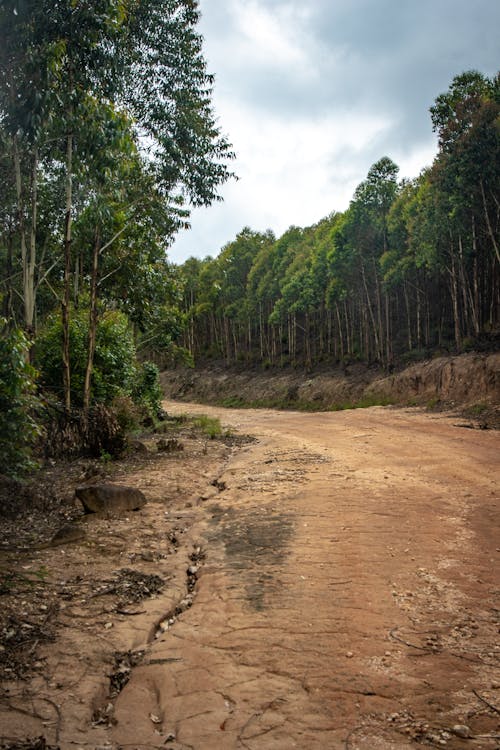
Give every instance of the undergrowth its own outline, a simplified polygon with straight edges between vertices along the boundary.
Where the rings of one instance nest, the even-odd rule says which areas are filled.
[[[318,412],[339,411],[352,409],[365,408],[376,406],[388,406],[394,403],[391,399],[385,396],[374,395],[363,397],[357,400],[341,402],[335,402],[328,405],[322,403],[309,401],[293,400],[285,397],[281,398],[258,399],[247,401],[241,397],[237,396],[228,397],[218,402],[218,405],[228,408],[238,408],[247,409],[251,408],[258,409],[264,408],[282,410],[293,410],[307,412]]]

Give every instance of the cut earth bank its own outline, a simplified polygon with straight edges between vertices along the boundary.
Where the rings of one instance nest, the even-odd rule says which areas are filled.
[[[63,547],[33,550],[15,557],[21,575],[32,580],[43,570],[44,580],[20,592],[18,608],[2,632],[33,660],[27,670],[4,680],[0,697],[0,731],[5,747],[21,749],[21,738],[43,736],[48,746],[69,750],[93,748],[171,748],[175,750],[405,750],[424,746],[468,750],[495,750],[499,745],[500,685],[498,631],[498,504],[500,432],[466,429],[473,422],[445,414],[423,414],[419,409],[383,408],[312,414],[266,410],[231,410],[165,402],[170,415],[205,413],[218,417],[234,431],[257,438],[240,446],[234,437],[204,442],[186,437],[184,451],[138,458],[136,466],[116,467],[110,480],[140,488],[149,502],[140,510],[119,519],[87,518],[85,541]],[[2,566],[13,558],[3,552]],[[73,486],[83,481],[74,471]],[[8,670],[19,666],[4,660]]]
[[[267,370],[255,367],[227,368],[221,365],[202,366],[198,369],[180,368],[163,372],[161,376],[163,388],[169,398],[230,406],[282,407],[305,410],[339,409],[359,404],[366,405],[389,404],[472,408],[471,416],[483,416],[490,427],[500,426],[498,407],[500,400],[500,352],[484,354],[479,353],[442,357],[416,363],[388,376],[379,369],[359,363],[315,370],[310,373],[290,368]]]

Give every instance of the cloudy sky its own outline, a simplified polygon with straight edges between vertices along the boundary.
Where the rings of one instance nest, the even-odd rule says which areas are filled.
[[[472,67],[493,76],[500,67],[500,0],[254,0],[201,0],[201,31],[205,40],[205,54],[210,72],[215,73],[214,106],[222,131],[232,142],[238,159],[232,165],[240,180],[227,183],[220,192],[225,202],[192,212],[192,229],[181,233],[169,251],[169,258],[178,264],[190,256],[213,256],[245,226],[262,231],[271,228],[278,236],[291,225],[308,226],[335,210],[345,211],[356,187],[376,160],[387,154],[400,166],[400,177],[413,177],[433,161],[435,146],[428,110],[437,95],[447,90],[454,76]]]

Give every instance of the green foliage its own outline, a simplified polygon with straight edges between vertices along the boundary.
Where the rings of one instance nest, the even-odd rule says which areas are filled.
[[[134,402],[142,406],[150,417],[154,419],[160,410],[163,397],[159,379],[159,371],[157,365],[151,362],[144,362],[137,365],[132,392],[132,397]]]
[[[193,424],[202,431],[202,433],[211,439],[214,439],[222,434],[222,430],[219,418],[210,417],[206,415],[201,415],[193,419]]]
[[[127,317],[118,311],[107,311],[102,315],[97,324],[96,343],[92,381],[92,394],[94,402],[111,403],[115,397],[130,394],[133,385],[135,373],[135,347],[132,333]],[[42,384],[58,396],[62,393],[62,360],[61,356],[62,324],[58,315],[52,315],[37,338],[35,352],[37,365],[40,371]],[[83,402],[83,388],[86,364],[88,335],[88,311],[80,310],[72,315],[70,323],[71,390],[73,402],[80,406]]]
[[[120,427],[124,433],[129,433],[139,431],[144,417],[143,411],[138,404],[135,403],[130,396],[118,396],[113,399],[111,406],[112,411]]]
[[[394,365],[440,351],[462,351],[478,347],[485,334],[499,330],[500,260],[498,197],[500,190],[500,75],[490,79],[478,72],[469,71],[454,78],[448,92],[438,96],[430,114],[439,138],[439,149],[436,159],[417,179],[398,181],[398,166],[386,155],[374,163],[356,190],[347,212],[332,215],[308,228],[291,227],[279,238],[245,229],[213,259],[188,261],[179,271],[184,288],[183,310],[189,326],[183,341],[193,356],[224,359],[227,364],[258,363],[265,367],[288,366],[309,368],[320,363],[363,361],[376,364],[391,372]]]
[[[20,329],[7,329],[5,320],[0,318],[0,473],[14,475],[32,467],[31,450],[40,432],[35,420],[32,415],[37,402],[35,396],[35,371],[27,361],[30,344],[27,338]]]
[[[472,405],[466,410],[467,415],[471,417],[479,417],[489,410],[490,406],[488,403],[483,402],[479,402]]]
[[[333,404],[329,408],[330,411],[336,411],[368,408],[376,406],[390,406],[393,402],[388,396],[373,394],[372,395],[364,396],[355,401],[347,401]]]

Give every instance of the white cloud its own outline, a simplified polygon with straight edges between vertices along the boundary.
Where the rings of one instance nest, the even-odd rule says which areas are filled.
[[[251,116],[250,112],[237,108],[231,108],[226,102],[224,121],[231,132],[237,134],[234,139],[238,157],[236,169],[240,179],[226,186],[223,191],[224,203],[205,209],[199,209],[193,215],[193,229],[180,236],[171,255],[172,259],[190,254],[214,254],[246,224],[256,230],[272,229],[278,236],[292,224],[304,226],[314,223],[333,210],[342,210],[346,208],[359,179],[352,165],[368,145],[382,136],[391,123],[368,115],[332,115],[314,120],[300,119],[290,122],[275,116],[270,116],[263,121]]]
[[[238,156],[233,168],[242,179],[223,186],[224,203],[193,211],[191,231],[182,233],[168,255],[178,263],[189,255],[215,254],[246,225],[256,230],[271,228],[279,235],[291,224],[304,226],[318,221],[333,210],[345,210],[357,186],[375,161],[386,154],[400,166],[400,176],[412,178],[432,162],[436,147],[427,110],[437,95],[447,89],[454,75],[473,67],[493,76],[498,68],[498,32],[500,25],[500,4],[487,0],[422,0],[418,3],[396,3],[392,0],[313,0],[312,4],[299,0],[200,0],[202,19],[200,28],[205,38],[205,52],[210,70],[216,74],[214,104],[223,132],[228,135]]]
[[[259,2],[253,1],[233,3],[232,11],[235,18],[235,25],[240,35],[240,53],[249,59],[253,65],[257,63],[275,66],[303,65],[306,61],[306,56],[302,48],[299,30],[293,22],[292,14],[286,10],[273,13]]]

